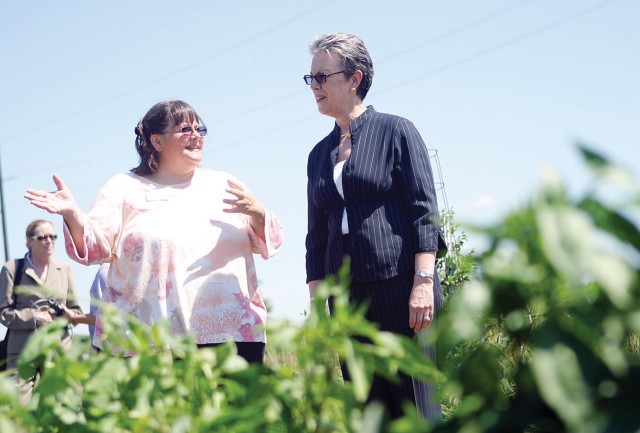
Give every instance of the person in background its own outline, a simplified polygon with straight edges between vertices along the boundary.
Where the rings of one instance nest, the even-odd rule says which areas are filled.
[[[102,263],[96,273],[94,280],[90,289],[90,297],[91,301],[90,306],[90,316],[93,318],[92,323],[88,322],[89,328],[90,338],[92,342],[95,331],[95,319],[99,307],[96,301],[101,301],[103,297],[103,294],[106,289],[106,283],[109,267],[109,263]]]
[[[90,341],[93,342],[97,312],[99,307],[97,301],[101,301],[106,287],[106,283],[109,267],[109,263],[102,263],[99,267],[94,278],[94,280],[90,289],[90,295],[91,301],[89,314],[81,314],[73,316],[73,322],[76,324],[87,324],[88,326],[90,337]],[[99,350],[99,348],[92,344],[93,349]]]
[[[336,274],[346,255],[350,258],[350,275],[349,300],[355,304],[368,303],[367,319],[377,324],[381,330],[411,337],[433,324],[442,302],[442,294],[436,270],[436,252],[444,243],[439,226],[439,213],[427,148],[414,125],[402,117],[381,113],[363,103],[371,86],[374,73],[372,60],[362,40],[356,36],[344,33],[334,33],[317,37],[310,47],[312,58],[310,74],[303,77],[312,92],[319,112],[336,120],[333,130],[311,150],[307,164],[308,230],[306,241],[306,260],[307,280],[311,297],[320,281],[330,274]],[[398,385],[375,376],[369,399],[381,401],[392,420],[403,415],[403,403],[411,401],[425,419],[438,420],[442,415],[434,387],[403,375]],[[427,346],[424,352],[435,361],[435,348]],[[344,378],[349,379],[348,371],[343,367]]]
[[[8,328],[7,369],[16,368],[17,361],[30,336],[39,329],[54,321],[59,315],[69,322],[60,343],[66,348],[71,347],[73,316],[81,312],[77,299],[75,282],[69,264],[53,258],[57,238],[52,223],[38,218],[26,227],[26,243],[28,252],[23,259],[11,260],[5,263],[0,273],[0,322]],[[40,369],[36,365],[37,374],[28,379],[22,379],[15,370],[13,375],[19,387],[21,404],[27,404],[31,397]],[[16,290],[16,286],[21,286],[20,290]]]
[[[175,335],[192,333],[199,347],[217,345],[230,340],[236,343],[239,355],[251,362],[263,362],[266,338],[265,329],[267,310],[260,294],[253,254],[260,254],[265,260],[277,253],[282,243],[282,229],[279,220],[263,206],[240,181],[228,173],[201,168],[207,128],[195,110],[186,102],[173,100],[156,103],[135,126],[135,146],[140,158],[138,165],[128,173],[117,174],[102,188],[87,215],[79,209],[71,192],[58,176],[54,176],[56,192],[29,189],[25,196],[33,205],[64,218],[67,253],[74,260],[86,265],[111,262],[102,302],[114,304],[117,309],[151,325],[161,320],[169,320]],[[104,349],[100,308],[97,314],[93,344]]]

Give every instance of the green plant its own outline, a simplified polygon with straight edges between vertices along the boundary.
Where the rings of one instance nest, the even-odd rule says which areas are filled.
[[[490,248],[477,259],[483,275],[452,296],[446,314],[438,323],[440,344],[456,354],[457,368],[446,371],[445,396],[455,402],[451,415],[434,431],[449,432],[527,431],[586,432],[636,431],[640,425],[640,416],[637,410],[637,390],[640,385],[640,363],[637,347],[640,313],[639,273],[640,233],[637,225],[625,215],[637,214],[640,196],[637,184],[629,174],[592,151],[582,147],[581,152],[589,166],[594,169],[596,186],[583,198],[573,199],[564,190],[558,177],[550,174],[537,197],[521,209],[510,214],[497,224],[484,230],[490,241]],[[612,208],[597,194],[605,187],[611,187],[610,180],[626,179],[627,194],[617,190],[619,196],[627,201]]]
[[[612,179],[626,179],[631,188],[614,207],[598,196],[598,187],[581,199],[570,198],[556,176],[550,176],[535,199],[485,231],[491,246],[477,258],[482,273],[449,294],[447,306],[436,321],[434,333],[440,352],[449,355],[442,375],[424,356],[415,341],[384,333],[365,321],[362,312],[347,303],[344,274],[327,280],[318,288],[308,318],[301,327],[273,320],[268,331],[273,352],[292,355],[264,366],[248,365],[235,355],[233,344],[199,351],[190,337],[171,337],[167,324],[148,327],[112,311],[104,328],[113,349],[133,356],[125,357],[100,353],[88,357],[78,346],[66,353],[57,344],[63,322],[55,322],[30,340],[20,360],[19,374],[31,374],[34,363],[44,366],[44,374],[28,407],[18,405],[16,391],[5,375],[0,375],[0,432],[201,432],[426,432],[604,432],[637,431],[640,426],[637,391],[640,386],[640,357],[637,349],[640,332],[640,230],[630,215],[637,215],[640,204],[640,188],[631,176],[599,155],[583,148],[581,152],[594,171],[597,185],[608,185]],[[380,407],[364,404],[373,373],[393,378],[401,370],[421,379],[438,383],[448,412],[441,423],[428,425],[409,409],[401,419],[386,424]],[[340,381],[337,356],[351,369],[353,382]],[[112,330],[125,327],[130,331],[127,339],[118,339]],[[335,315],[326,315],[326,300],[334,296]]]
[[[441,213],[441,226],[447,242],[448,252],[446,256],[438,260],[436,265],[444,297],[445,305],[451,295],[470,280],[477,268],[473,249],[465,252],[464,249],[468,239],[466,234],[455,220],[455,214],[453,210]]]
[[[276,352],[283,347],[296,356],[293,361],[265,366],[249,365],[235,354],[235,346],[231,344],[214,349],[198,350],[191,337],[172,337],[168,323],[149,327],[116,313],[108,304],[102,307],[107,319],[103,327],[109,343],[107,350],[117,352],[115,356],[102,352],[87,356],[78,345],[67,353],[57,344],[64,323],[60,320],[38,332],[28,343],[19,361],[19,373],[26,376],[33,374],[34,365],[42,366],[44,372],[27,408],[19,406],[13,385],[5,378],[0,381],[0,428],[2,432],[169,432],[173,433],[206,431],[233,432],[337,432],[380,431],[383,427],[382,407],[364,406],[373,373],[394,377],[400,369],[427,380],[439,380],[440,376],[413,341],[379,331],[363,318],[363,311],[350,307],[342,284],[332,279],[319,287],[306,323],[299,328],[284,322],[273,321],[269,331],[270,344]],[[338,378],[337,355],[346,361],[355,379],[346,385]],[[416,431],[426,431],[424,422],[414,417],[403,420]],[[329,317],[325,311],[328,296],[335,297],[335,316]],[[126,339],[114,330],[124,327],[129,331]],[[369,338],[372,344],[361,344],[355,336]]]

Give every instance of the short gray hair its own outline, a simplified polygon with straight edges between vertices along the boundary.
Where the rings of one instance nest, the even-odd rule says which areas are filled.
[[[322,52],[334,53],[340,56],[341,65],[347,76],[350,77],[358,70],[362,71],[363,75],[361,83],[356,92],[359,97],[364,100],[372,84],[374,73],[373,62],[362,40],[358,37],[347,33],[338,32],[329,34],[317,36],[309,48],[311,55],[315,55]]]

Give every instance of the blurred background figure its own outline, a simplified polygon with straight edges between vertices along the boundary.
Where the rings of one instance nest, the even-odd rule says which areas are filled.
[[[53,258],[57,236],[50,221],[42,220],[35,220],[28,225],[26,231],[26,243],[28,251],[23,259],[11,260],[5,263],[0,274],[0,322],[7,327],[8,338],[7,347],[7,368],[14,368],[19,357],[30,336],[38,329],[52,322],[57,316],[64,317],[69,323],[60,343],[66,348],[71,346],[73,316],[82,313],[77,300],[75,283],[69,264]],[[32,394],[38,374],[28,379],[20,378],[15,371],[14,376],[20,389],[20,400],[24,405],[28,402]],[[17,286],[22,287],[16,291]]]
[[[109,267],[109,263],[102,263],[99,267],[91,287],[90,292],[91,303],[90,304],[90,317],[94,320],[88,322],[91,341],[93,342],[93,340],[95,329],[95,319],[99,307],[96,302],[102,300],[104,291],[106,290],[106,283]]]
[[[96,318],[99,306],[97,302],[101,301],[106,288],[106,284],[109,267],[109,263],[102,263],[98,268],[93,281],[90,291],[90,310],[89,314],[80,314],[75,316],[73,320],[75,324],[87,324],[89,329],[90,339],[93,348],[97,350],[101,350],[93,344],[93,340],[95,329]]]

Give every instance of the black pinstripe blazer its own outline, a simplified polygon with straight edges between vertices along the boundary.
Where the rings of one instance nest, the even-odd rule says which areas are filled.
[[[350,237],[348,249],[351,260],[352,279],[359,282],[385,280],[413,268],[416,252],[437,252],[441,234],[439,227],[439,215],[433,177],[427,149],[415,126],[409,120],[396,116],[377,112],[371,106],[350,124],[352,148],[350,158],[344,163],[343,175],[344,201],[338,192],[333,179],[333,171],[336,161],[340,136],[340,131],[337,124],[332,132],[314,147],[309,156],[307,169],[308,229],[306,240],[306,260],[307,282],[321,279],[330,274],[335,274],[342,263],[343,255],[341,224],[343,212],[346,206]]]

